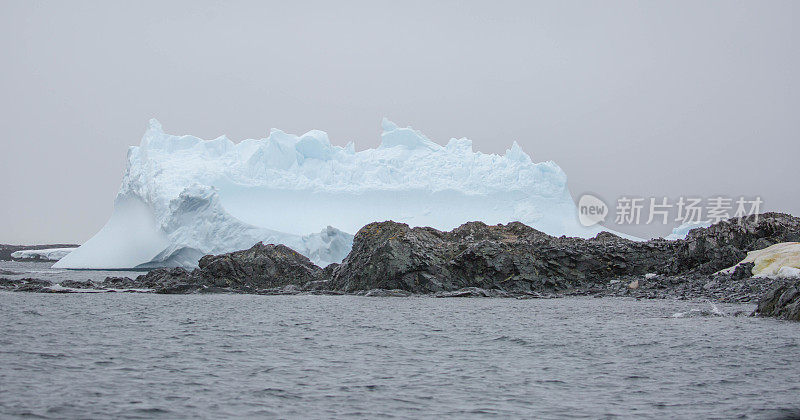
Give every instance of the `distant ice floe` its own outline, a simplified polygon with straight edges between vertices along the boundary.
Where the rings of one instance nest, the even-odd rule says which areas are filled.
[[[473,151],[472,142],[466,138],[451,139],[444,145],[437,144],[410,127],[403,128],[384,118],[380,146],[356,152],[352,142],[343,147],[332,145],[325,131],[313,130],[299,136],[273,129],[266,138],[244,140],[237,144],[223,136],[208,142],[193,136],[166,135],[158,121],[152,120],[139,146],[129,147],[126,169],[110,220],[95,236],[56,264],[55,268],[142,268],[162,266],[194,267],[201,256],[248,248],[258,241],[285,244],[322,266],[343,260],[352,246],[353,234],[368,222],[390,220],[448,230],[475,219],[490,224],[520,221],[552,235],[592,237],[603,228],[580,226],[564,173],[553,161],[534,163],[515,141],[503,156]]]
[[[753,277],[774,278],[800,278],[800,242],[785,242],[773,245],[763,249],[748,252],[747,257],[738,264],[734,266],[720,271],[719,273],[731,274],[739,264],[753,262],[754,266],[752,270]]]
[[[32,250],[22,250],[11,253],[11,258],[24,259],[35,259],[45,261],[56,261],[60,260],[77,248],[72,247],[68,248],[56,248]]]
[[[666,236],[664,239],[671,240],[685,239],[688,234],[690,230],[697,228],[702,228],[709,227],[712,223],[709,221],[694,221],[690,222],[686,222],[675,228],[673,230],[671,234]]]

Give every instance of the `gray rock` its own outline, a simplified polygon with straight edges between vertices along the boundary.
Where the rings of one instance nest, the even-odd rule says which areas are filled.
[[[237,292],[258,293],[262,291],[293,286],[299,288],[307,283],[321,281],[323,270],[314,264],[306,257],[283,245],[266,245],[260,242],[249,249],[218,255],[206,255],[199,260],[199,268],[189,272],[182,268],[165,268],[153,270],[129,283],[119,279],[114,281],[125,284],[125,287],[140,287],[153,289],[158,293],[172,294],[179,293],[228,293]],[[113,278],[107,278],[105,283],[111,284]],[[282,293],[293,293],[290,289]]]
[[[676,274],[689,272],[703,274],[710,274],[725,268],[733,266],[745,258],[748,251],[765,248],[776,243],[800,240],[800,218],[780,213],[765,213],[750,216],[722,221],[706,228],[691,229],[685,240],[675,241],[678,245],[670,274]]]
[[[49,287],[50,287],[54,284],[51,281],[34,278],[26,278],[14,280],[5,278],[0,278],[0,290],[5,290],[21,292],[46,292]]]
[[[449,232],[443,232],[430,228],[411,228],[405,224],[388,221],[369,224],[360,230],[355,237],[353,249],[341,264],[332,270],[331,287],[348,292],[377,288],[405,290],[414,293],[434,293],[472,287],[518,293],[537,291],[551,292],[577,286],[591,278],[606,278],[633,273],[642,274],[659,269],[669,264],[673,243],[661,240],[651,243],[634,242],[609,234],[603,234],[591,240],[578,238],[552,237],[518,222],[502,225],[491,226],[478,222],[467,223]]]
[[[155,289],[155,292],[159,294],[188,294],[197,292],[201,289],[203,289],[203,286],[198,284],[180,283],[176,284],[172,284],[161,286]],[[224,292],[224,289],[218,289],[213,292]]]
[[[84,281],[72,280],[65,280],[60,283],[60,286],[65,288],[80,289],[87,289],[96,288],[96,285],[92,282],[88,280]]]
[[[765,316],[796,321],[800,321],[800,280],[795,281],[787,281],[775,287],[766,294],[760,299],[754,315],[759,316]]]
[[[262,289],[280,287],[288,285],[302,285],[308,282],[322,280],[323,270],[314,264],[306,257],[283,245],[265,245],[260,242],[249,249],[215,256],[204,256],[199,262],[199,268],[192,275],[198,278],[201,283],[222,287]]]
[[[324,271],[331,279],[323,286],[350,293],[375,289],[399,289],[414,293],[452,292],[471,287],[517,294],[532,293],[561,293],[576,289],[588,293],[613,287],[616,294],[664,297],[666,289],[675,295],[689,297],[730,292],[751,300],[761,285],[752,290],[742,290],[749,276],[748,265],[743,264],[734,275],[709,281],[706,275],[736,264],[752,249],[794,238],[800,233],[800,219],[780,213],[767,213],[718,223],[710,227],[692,230],[686,240],[670,241],[656,239],[644,242],[630,241],[604,231],[591,239],[550,236],[520,223],[491,226],[478,222],[467,223],[449,232],[428,228],[411,228],[405,224],[388,221],[366,225],[356,234],[352,251],[342,263]],[[624,288],[608,282],[632,276],[623,283],[640,287]],[[647,273],[657,274],[649,279],[639,279]]]
[[[155,283],[153,283],[146,285],[136,279],[132,279],[125,277],[107,277],[103,281],[95,285],[99,288],[108,289],[148,289],[153,287]],[[144,276],[139,276],[140,279]]]
[[[196,281],[189,272],[182,268],[164,268],[152,270],[146,274],[138,276],[135,280],[126,281],[130,279],[108,277],[103,283],[104,286],[112,288],[144,288],[157,290],[164,289],[164,293],[169,292],[182,290],[187,288],[178,285],[196,283]]]
[[[755,265],[753,262],[748,262],[746,263],[741,263],[736,266],[731,276],[731,279],[736,280],[740,280],[752,277],[752,270]]]

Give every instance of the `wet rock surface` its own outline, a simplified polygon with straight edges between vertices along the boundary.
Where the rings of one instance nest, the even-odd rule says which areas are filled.
[[[736,279],[728,275],[690,275],[675,276],[658,276],[650,278],[627,276],[615,278],[601,283],[589,284],[569,290],[560,295],[568,296],[629,297],[640,299],[673,299],[682,300],[699,299],[725,303],[738,303],[755,304],[765,294],[783,281],[779,279],[757,278]],[[631,289],[630,285],[635,282],[637,287]]]
[[[0,289],[5,290],[25,292],[43,292],[48,288],[52,286],[52,282],[45,280],[33,278],[26,278],[15,280],[4,278],[0,278]]]
[[[774,317],[787,320],[800,321],[800,280],[785,281],[773,288],[760,299],[754,315],[763,316]]]
[[[432,293],[454,291],[469,287],[499,290],[512,293],[553,292],[569,289],[597,279],[632,274],[639,274],[666,269],[675,244],[662,240],[636,242],[623,239],[611,234],[602,234],[590,240],[566,237],[552,237],[520,223],[490,226],[479,222],[467,223],[447,233],[429,228],[411,228],[405,224],[390,222],[368,224],[357,233],[352,251],[342,263],[332,270],[330,287],[348,292],[377,288],[405,290],[414,293]]]
[[[250,249],[201,258],[198,269],[190,272],[181,268],[160,268],[135,278],[109,277],[102,282],[63,282],[61,288],[84,289],[146,289],[159,293],[357,294],[366,296],[387,297],[427,294],[439,297],[498,297],[541,298],[570,295],[627,296],[638,298],[707,299],[722,302],[755,303],[763,296],[772,296],[785,281],[751,277],[752,264],[742,264],[730,274],[713,274],[741,261],[748,252],[782,242],[800,240],[800,218],[777,212],[719,222],[709,227],[692,230],[685,240],[670,241],[657,239],[642,242],[632,241],[604,232],[591,239],[550,236],[518,222],[492,226],[472,221],[448,232],[424,227],[412,228],[405,224],[390,221],[367,224],[356,234],[352,250],[342,263],[320,268],[305,257],[285,246],[257,244]],[[783,303],[764,307],[763,315],[786,317],[797,307],[780,299],[796,286],[788,286],[773,298]],[[21,291],[49,291],[52,285],[26,279],[22,281],[0,283],[0,288]]]

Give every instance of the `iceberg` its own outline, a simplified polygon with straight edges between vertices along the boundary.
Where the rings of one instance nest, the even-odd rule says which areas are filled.
[[[466,222],[478,220],[490,224],[519,221],[550,234],[589,237],[596,235],[603,228],[580,225],[564,172],[552,161],[534,163],[515,141],[504,155],[478,153],[467,138],[452,139],[442,146],[410,127],[401,127],[384,118],[380,146],[356,152],[352,142],[343,147],[332,145],[325,131],[313,130],[299,136],[272,129],[266,138],[233,142],[225,136],[208,141],[189,135],[167,135],[158,121],[152,119],[139,145],[128,148],[126,171],[109,221],[95,236],[53,266],[59,268],[120,269],[182,266],[194,267],[201,256],[248,248],[258,242],[284,244],[323,266],[343,260],[352,246],[353,234],[364,225],[374,221],[393,220],[415,226],[428,226],[448,231]]]
[[[67,248],[56,248],[36,249],[15,251],[11,255],[12,258],[23,259],[32,259],[46,261],[58,261],[77,248],[72,247]]]

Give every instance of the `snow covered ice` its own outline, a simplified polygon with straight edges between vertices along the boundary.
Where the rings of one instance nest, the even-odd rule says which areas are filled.
[[[152,119],[139,146],[129,147],[126,169],[111,218],[95,236],[54,265],[58,268],[142,268],[162,266],[194,267],[201,256],[245,249],[259,241],[285,244],[322,266],[343,260],[352,246],[353,235],[361,226],[374,221],[391,220],[446,230],[477,219],[489,224],[519,221],[550,234],[589,237],[596,235],[602,228],[580,226],[564,172],[553,162],[534,163],[515,141],[503,156],[473,151],[472,142],[466,138],[452,139],[443,147],[412,128],[402,128],[384,118],[380,146],[357,152],[351,142],[343,147],[332,145],[324,131],[312,130],[298,137],[273,128],[267,138],[245,140],[236,144],[224,136],[207,141],[189,135],[179,136],[165,134],[159,122]]]
[[[26,259],[36,259],[46,261],[58,261],[77,248],[72,247],[67,248],[54,248],[30,250],[24,250],[16,251],[11,254],[11,258]]]

